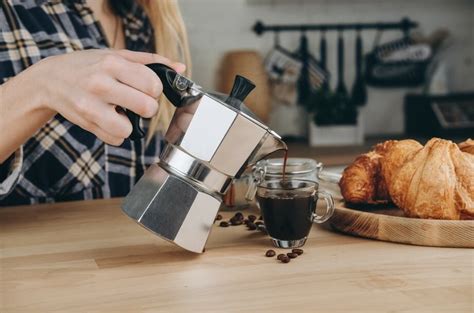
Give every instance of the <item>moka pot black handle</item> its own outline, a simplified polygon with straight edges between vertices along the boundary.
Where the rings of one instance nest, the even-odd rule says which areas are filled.
[[[181,93],[175,89],[173,85],[177,75],[178,75],[176,71],[166,65],[158,63],[153,63],[145,65],[157,74],[161,81],[163,86],[163,92],[167,99],[176,107],[180,107],[184,104]],[[129,119],[132,125],[132,134],[128,137],[132,140],[139,140],[145,137],[145,133],[140,125],[140,121],[141,117],[134,112],[129,110],[125,110],[125,114]]]

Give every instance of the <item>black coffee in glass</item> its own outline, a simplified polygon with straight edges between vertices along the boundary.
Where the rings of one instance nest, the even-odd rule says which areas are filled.
[[[316,203],[313,196],[304,196],[296,197],[286,194],[276,194],[269,197],[265,197],[257,196],[257,201],[259,202],[263,217],[264,215],[266,229],[269,235],[273,238],[284,240],[298,240],[306,237],[311,229],[312,223],[312,213],[314,212]]]
[[[305,243],[313,222],[320,223],[324,222],[333,214],[334,208],[334,204],[331,195],[325,192],[318,190],[318,183],[307,180],[287,179],[285,180],[263,181],[257,188],[257,202],[262,214],[265,223],[266,229],[275,246],[283,248],[294,248],[303,246]],[[317,200],[320,197],[324,198],[327,204],[325,214],[319,215],[316,211]]]

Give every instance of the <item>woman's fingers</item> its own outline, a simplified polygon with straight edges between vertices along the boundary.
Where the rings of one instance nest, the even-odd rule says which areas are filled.
[[[109,134],[109,136],[103,138],[128,138],[132,131],[132,125],[128,118],[123,114],[117,112],[114,105],[110,104],[89,96],[81,95],[77,99],[72,107],[74,110],[69,110],[63,113],[67,119],[85,129],[97,135],[105,133]],[[96,129],[101,128],[100,132]]]
[[[116,53],[128,60],[134,62],[143,64],[156,63],[161,63],[170,66],[172,63],[169,59],[163,56],[157,54],[145,52],[132,51],[130,50],[123,49],[121,50],[112,50]]]
[[[132,132],[132,126],[130,121],[126,115],[117,110],[115,105],[110,104],[106,103],[100,103],[101,107],[96,111],[99,115],[92,117],[92,121],[100,128],[107,133],[113,137],[120,138],[124,139],[129,137]]]
[[[123,137],[118,137],[111,134],[104,130],[99,126],[95,124],[94,130],[92,131],[99,139],[108,144],[115,146],[119,146],[124,142],[125,138]]]
[[[158,112],[158,103],[156,99],[143,92],[113,79],[104,78],[104,85],[108,86],[102,89],[104,90],[98,90],[103,101],[112,104],[119,106],[132,111],[141,116],[147,118],[153,117]],[[159,88],[158,93],[161,94],[161,84],[157,87]]]
[[[186,71],[186,65],[180,62],[174,62],[172,66],[171,66],[177,73],[182,74]]]
[[[157,54],[144,52],[139,52],[127,50],[114,50],[117,54],[132,62],[144,64],[159,63],[169,66],[179,73],[185,72],[186,66],[179,62],[174,62],[167,58]]]
[[[106,143],[112,145],[117,146],[121,145],[126,137],[121,136],[117,135],[105,130],[103,124],[101,125],[96,123],[91,120],[81,116],[75,116],[72,120],[75,124],[79,126],[85,130],[90,132],[97,136],[101,140]]]
[[[98,95],[104,97],[106,102],[120,105],[144,117],[151,117],[155,115],[158,109],[158,104],[154,99],[158,98],[162,92],[163,86],[158,76],[149,68],[143,64],[157,62],[176,67],[179,71],[185,68],[183,64],[176,65],[166,58],[156,54],[123,50],[119,50],[105,56],[99,65],[103,73],[92,76],[89,81],[90,89]],[[123,84],[115,84],[114,88],[110,87],[110,82],[107,78],[108,74]],[[128,86],[128,88],[123,87]]]
[[[134,88],[148,95],[153,98],[157,98],[161,95],[163,88],[161,81],[157,75],[149,68],[143,65],[138,63],[134,63],[124,59],[123,58],[111,71],[114,78],[122,83]]]

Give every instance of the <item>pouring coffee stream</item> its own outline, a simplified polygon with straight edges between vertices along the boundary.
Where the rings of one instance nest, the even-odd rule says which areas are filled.
[[[286,179],[286,171],[288,156],[288,150],[285,150],[284,153],[283,160],[282,173],[283,171],[282,179],[283,183]]]
[[[149,64],[148,66],[159,76],[163,84],[163,93],[177,109],[165,136],[165,146],[161,154],[159,163],[151,165],[126,197],[122,206],[123,211],[142,226],[161,237],[193,252],[202,252],[225,193],[234,179],[240,177],[247,167],[279,150],[287,150],[287,146],[278,135],[258,120],[242,101],[256,86],[244,77],[237,76],[230,95],[205,92],[194,82],[162,64]],[[132,112],[126,112],[133,125],[132,139],[142,138],[144,134],[140,127],[140,118]]]

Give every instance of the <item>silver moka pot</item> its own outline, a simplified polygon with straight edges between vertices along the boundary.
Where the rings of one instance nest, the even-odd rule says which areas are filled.
[[[202,252],[222,201],[222,197],[234,178],[238,178],[248,166],[264,158],[273,152],[287,149],[285,144],[278,135],[263,124],[241,103],[255,86],[247,79],[237,76],[230,95],[212,94],[205,92],[192,81],[163,64],[149,64],[148,66],[161,78],[165,95],[176,108],[174,116],[165,136],[166,145],[161,154],[159,163],[151,165],[126,197],[122,206],[123,211],[142,226],[161,237],[193,252]],[[130,139],[142,138],[144,134],[140,127],[140,117],[128,110],[127,114],[134,128]]]

